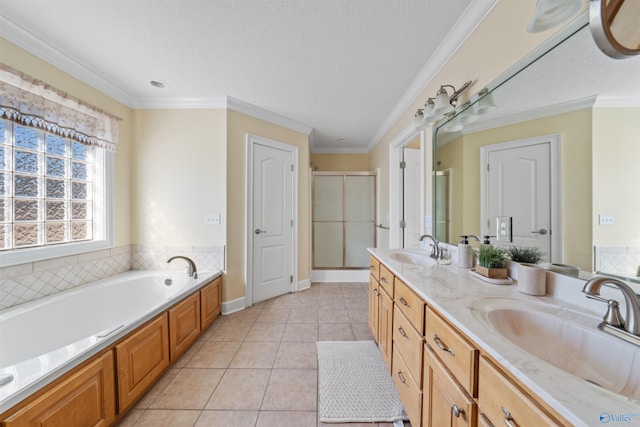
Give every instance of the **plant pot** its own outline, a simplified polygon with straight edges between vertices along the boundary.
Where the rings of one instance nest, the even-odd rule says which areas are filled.
[[[501,279],[506,279],[508,276],[508,272],[506,268],[489,268],[477,265],[474,270],[479,274],[486,277],[490,278]]]
[[[518,279],[517,281],[518,291],[530,295],[541,296],[546,294],[546,270],[537,265],[533,264],[521,263],[518,267]]]

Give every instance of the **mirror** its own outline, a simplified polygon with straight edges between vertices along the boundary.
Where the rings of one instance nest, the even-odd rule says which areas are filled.
[[[522,61],[506,72],[434,128],[434,234],[439,240],[456,245],[463,234],[502,236],[491,238],[492,244],[544,247],[547,262],[578,266],[582,272],[606,271],[635,277],[640,261],[640,199],[637,188],[640,178],[640,56],[620,61],[604,55],[593,42],[584,14]],[[527,152],[513,150],[544,146],[542,160]],[[541,182],[526,181],[533,176],[546,176]],[[546,169],[535,169],[539,163],[547,164]],[[511,231],[513,242],[504,239]],[[549,217],[541,222],[543,213]]]
[[[640,15],[640,2],[636,0],[591,0],[589,8],[589,19],[591,32],[596,43],[603,52],[613,58],[620,59],[640,54],[640,26],[638,22]]]

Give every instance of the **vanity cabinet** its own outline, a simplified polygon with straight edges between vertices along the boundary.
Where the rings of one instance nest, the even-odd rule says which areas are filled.
[[[392,378],[401,401],[408,416],[412,426],[420,426],[422,413],[422,392],[420,387],[414,379],[406,362],[399,351],[397,346],[393,343],[392,372]]]
[[[148,389],[169,365],[168,320],[167,314],[163,313],[126,338],[115,347],[116,361],[118,380],[118,398],[119,412],[122,413]]]
[[[169,320],[169,332],[170,360],[174,361],[178,359],[198,337],[201,331],[200,326],[201,321],[200,314],[200,310],[201,302],[199,293],[195,293],[181,302],[172,307],[168,312]]]
[[[378,334],[379,340],[378,344],[383,356],[383,358],[389,370],[391,370],[392,364],[392,346],[393,324],[393,303],[392,299],[382,287],[381,289],[379,303],[379,321]]]
[[[74,373],[69,377],[43,394],[38,398],[25,406],[21,410],[5,420],[2,424],[3,427],[37,427],[54,426],[77,427],[106,427],[112,424],[116,418],[114,375],[114,363],[112,351],[108,351]]]
[[[394,276],[385,268],[385,272],[382,272],[382,267],[377,259],[371,256],[370,265],[375,268],[370,269],[369,282],[369,307],[368,318],[369,326],[376,342],[379,347],[389,371],[391,372],[393,323],[393,304],[392,293],[388,294],[390,289],[393,293],[393,284]],[[379,270],[380,280],[384,277],[387,285],[383,287],[381,282],[376,279],[376,274]]]
[[[222,285],[222,281],[221,277],[218,277],[199,291],[200,297],[200,314],[201,318],[200,323],[200,328],[202,332],[209,327],[221,314]]]
[[[369,304],[368,313],[368,324],[373,336],[376,343],[379,343],[379,336],[378,332],[379,324],[379,303],[380,297],[379,292],[379,286],[378,282],[373,275],[369,275],[369,291],[368,306]]]

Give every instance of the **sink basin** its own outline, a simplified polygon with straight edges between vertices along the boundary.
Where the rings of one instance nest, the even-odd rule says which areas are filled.
[[[601,320],[553,305],[506,298],[484,298],[476,301],[471,308],[476,318],[489,326],[500,335],[526,352],[568,373],[620,395],[636,400],[640,400],[640,348],[601,331],[596,326]]]
[[[396,250],[390,250],[385,253],[388,257],[396,261],[407,264],[422,265],[433,265],[436,261],[429,257],[429,253],[422,251],[417,250],[401,249]]]

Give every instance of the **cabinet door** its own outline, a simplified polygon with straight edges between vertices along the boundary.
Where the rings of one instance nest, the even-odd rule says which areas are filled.
[[[219,277],[212,282],[204,287],[200,291],[201,317],[201,330],[203,330],[210,326],[221,313],[221,301],[222,279]]]
[[[561,425],[545,413],[535,402],[531,397],[526,394],[501,372],[487,359],[483,355],[480,359],[479,368],[479,380],[478,403],[480,410],[493,425],[502,425],[508,423],[512,425],[521,427],[554,426]]]
[[[384,359],[389,370],[391,373],[392,359],[392,355],[393,313],[393,303],[391,298],[384,290],[380,288],[379,321],[379,326],[378,330],[379,338],[379,343],[378,343]]]
[[[429,348],[425,348],[424,377],[423,426],[428,427],[443,427],[447,426],[466,427],[476,426],[477,407],[472,398],[464,391]]]
[[[118,372],[118,400],[120,413],[124,412],[161,374],[169,364],[168,322],[167,315],[164,314],[149,322],[139,330],[116,346],[116,360]]]
[[[19,412],[4,421],[3,426],[8,427],[106,427],[112,424],[115,418],[115,403],[114,368],[112,352],[108,352],[91,363],[31,403]]]
[[[174,361],[187,350],[192,343],[197,339],[200,333],[200,298],[199,293],[196,293],[176,305],[168,311],[169,315],[169,329],[170,359]]]
[[[415,381],[410,373],[405,360],[399,352],[397,347],[394,343],[393,348],[393,353],[392,364],[393,362],[392,377],[393,381],[398,394],[408,416],[412,426],[421,426],[422,411],[421,407],[423,399],[422,391]]]
[[[369,296],[368,303],[369,301],[368,319],[369,325],[375,341],[377,343],[379,343],[379,336],[378,332],[379,322],[379,301],[380,299],[378,282],[376,280],[373,275],[369,275]]]

